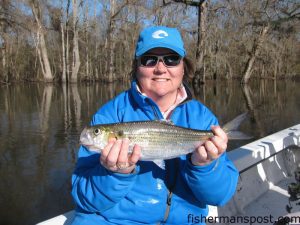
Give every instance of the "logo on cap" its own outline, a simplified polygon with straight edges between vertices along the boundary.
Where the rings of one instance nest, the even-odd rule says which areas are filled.
[[[156,39],[164,38],[168,36],[168,33],[167,32],[162,30],[157,30],[159,31],[154,31],[156,32],[152,33],[152,37]]]

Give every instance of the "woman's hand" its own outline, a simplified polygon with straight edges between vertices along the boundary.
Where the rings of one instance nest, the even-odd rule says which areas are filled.
[[[110,139],[108,144],[104,148],[101,153],[100,162],[105,168],[111,171],[120,173],[127,174],[131,173],[134,169],[138,160],[139,160],[141,153],[141,148],[137,145],[134,146],[132,154],[128,154],[129,144],[129,139],[125,138],[126,139],[120,139],[116,140],[115,138],[111,139]]]
[[[219,127],[221,126],[212,126],[211,128],[215,136],[211,138],[198,147],[192,154],[191,159],[192,164],[195,165],[204,165],[208,164],[212,161],[220,157],[221,154],[225,151],[227,147],[228,139],[227,135],[224,131],[224,130]]]

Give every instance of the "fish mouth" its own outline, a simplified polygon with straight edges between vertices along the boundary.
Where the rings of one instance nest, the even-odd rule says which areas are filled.
[[[82,141],[78,142],[81,144],[79,145],[82,145],[86,147],[90,147],[94,145],[93,144]]]
[[[86,146],[86,147],[93,146],[93,143],[89,140],[89,136],[85,131],[84,133],[85,129],[84,128],[84,130],[81,134],[79,140],[79,144]]]
[[[93,145],[89,143],[88,143],[84,141],[83,141],[78,142],[82,145],[89,146]]]
[[[101,152],[102,149],[104,149],[99,146],[92,144],[88,143],[80,142],[81,145],[87,148],[92,151],[97,151],[98,153],[99,149]]]

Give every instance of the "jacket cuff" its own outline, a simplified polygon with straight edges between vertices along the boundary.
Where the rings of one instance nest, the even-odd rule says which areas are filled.
[[[140,169],[140,166],[138,165],[136,165],[132,172],[128,174],[126,174],[115,172],[108,170],[107,170],[109,175],[113,176],[117,178],[123,179],[125,178],[129,178],[130,180],[130,178],[135,176],[139,173]]]
[[[192,171],[200,173],[208,173],[212,172],[217,168],[219,164],[219,160],[221,156],[218,158],[205,165],[201,166],[202,165],[193,165],[191,161],[191,154],[189,154],[187,159],[187,163],[186,166],[189,171]]]

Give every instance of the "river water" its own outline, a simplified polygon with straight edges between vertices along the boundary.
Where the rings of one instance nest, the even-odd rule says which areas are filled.
[[[31,84],[14,84],[1,86],[0,93],[0,225],[30,225],[73,209],[73,203],[70,195],[71,185],[71,174],[76,162],[79,135],[84,126],[89,123],[91,116],[102,104],[130,86],[128,83],[103,84],[99,83],[71,85],[67,87],[57,85]],[[228,150],[232,149],[249,142],[293,125],[300,123],[300,82],[292,81],[261,81],[252,83],[248,86],[243,88],[236,82],[212,82],[193,90],[196,98],[206,104],[217,116],[222,124],[243,112],[249,111],[249,119],[242,124],[241,130],[254,137],[250,140],[230,142]]]

